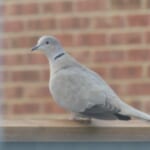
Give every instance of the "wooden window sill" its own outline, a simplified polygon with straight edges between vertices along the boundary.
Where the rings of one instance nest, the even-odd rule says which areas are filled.
[[[4,119],[3,124],[0,125],[3,132],[4,141],[7,142],[16,142],[14,141],[20,142],[24,141],[29,142],[48,142],[59,141],[57,142],[64,141],[97,141],[101,142],[108,141],[132,141],[130,142],[137,141],[150,141],[150,123],[148,122],[135,120],[131,121],[123,122],[125,121],[93,121],[93,124],[89,125],[81,124],[73,121],[62,119],[64,120],[56,119],[58,120],[50,119],[43,120],[45,119],[42,120],[5,120]]]

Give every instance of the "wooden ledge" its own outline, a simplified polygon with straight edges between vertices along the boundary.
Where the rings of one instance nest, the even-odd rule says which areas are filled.
[[[51,119],[49,120],[5,120],[2,125],[0,125],[3,132],[4,141],[8,142],[10,141],[14,141],[39,142],[68,141],[100,141],[98,142],[111,141],[150,141],[150,124],[149,122],[141,121],[135,121],[137,120],[129,121],[98,121],[94,120],[91,125],[87,125],[68,120],[57,120]]]

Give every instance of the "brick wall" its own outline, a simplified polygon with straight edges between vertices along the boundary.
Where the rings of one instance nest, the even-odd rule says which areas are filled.
[[[65,112],[55,104],[50,96],[48,89],[49,71],[48,62],[44,56],[40,53],[31,53],[31,48],[36,42],[41,35],[47,34],[56,36],[62,43],[66,50],[69,52],[82,63],[93,69],[103,77],[107,81],[123,100],[139,109],[150,112],[150,26],[150,0],[37,0],[28,0],[24,1],[12,0],[6,0],[0,5],[0,9],[3,10],[4,21],[0,22],[3,27],[4,33],[0,37],[3,42],[3,48],[1,48],[0,55],[3,59],[3,65],[1,65],[0,72],[3,76],[3,80],[4,82],[1,88],[4,92],[4,107],[6,117],[27,116],[33,116],[48,115],[54,113],[60,113]]]

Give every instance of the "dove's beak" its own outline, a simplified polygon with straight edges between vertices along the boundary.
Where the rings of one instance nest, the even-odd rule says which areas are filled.
[[[33,51],[38,50],[40,46],[41,45],[37,45],[33,47],[32,50]]]

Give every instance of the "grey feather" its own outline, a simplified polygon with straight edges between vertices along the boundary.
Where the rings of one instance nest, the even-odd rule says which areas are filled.
[[[59,105],[68,110],[72,112],[79,113],[91,117],[99,119],[114,119],[129,120],[133,116],[141,119],[150,120],[150,116],[147,114],[136,109],[132,107],[120,100],[120,99],[116,94],[100,76],[91,70],[77,62],[77,61],[64,51],[60,44],[51,37],[46,36],[39,40],[38,44],[43,46],[41,48],[48,58],[50,65],[50,70],[51,70],[49,86],[51,92],[54,99]],[[47,40],[52,44],[48,45],[44,45]],[[53,59],[59,56],[59,59]],[[62,52],[65,55],[61,55]],[[51,39],[53,39],[52,41],[51,43]]]

